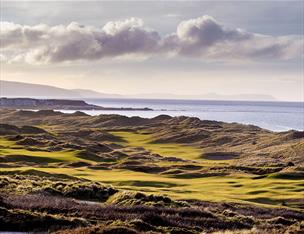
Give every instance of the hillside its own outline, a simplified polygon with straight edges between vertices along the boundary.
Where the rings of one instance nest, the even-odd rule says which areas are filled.
[[[105,94],[94,91],[83,89],[65,89],[47,85],[33,84],[20,82],[16,82],[0,80],[0,96],[5,97],[26,97],[54,98],[58,99],[65,98],[78,98],[76,99],[83,98],[116,98],[120,96],[118,95]]]
[[[186,99],[209,100],[230,100],[234,101],[238,100],[243,101],[276,101],[276,99],[270,95],[252,94],[221,95],[219,94],[213,93],[197,95],[180,95],[176,94],[156,93],[152,93],[148,94],[144,93],[129,95],[112,94],[102,93],[93,90],[85,89],[65,89],[47,85],[33,84],[0,80],[0,96],[5,97],[20,97],[43,98],[55,98],[57,99],[64,98],[127,98],[157,99]]]
[[[250,232],[253,227],[261,233],[302,233],[304,219],[303,206],[304,153],[304,133],[296,131],[275,133],[255,126],[202,120],[188,117],[172,117],[164,115],[149,119],[111,115],[90,116],[80,112],[69,114],[52,111],[30,111],[0,110],[0,209],[3,219],[0,223],[10,231],[44,231],[46,226],[51,230],[61,233],[83,233],[208,233],[230,231],[234,233]],[[30,225],[35,221],[35,229]],[[22,215],[22,219],[17,219],[18,215]]]

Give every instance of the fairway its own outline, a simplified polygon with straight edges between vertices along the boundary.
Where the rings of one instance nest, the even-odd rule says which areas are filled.
[[[201,158],[202,150],[198,148],[188,145],[177,144],[149,143],[153,139],[153,135],[127,132],[110,132],[113,134],[120,137],[125,141],[124,146],[127,149],[139,148],[167,157],[176,157],[189,160],[195,160],[190,169],[181,174],[155,174],[139,172],[123,169],[113,169],[109,170],[101,169],[95,170],[87,167],[77,168],[68,168],[64,166],[56,167],[57,163],[68,162],[85,162],[95,165],[97,162],[76,157],[79,151],[66,151],[48,152],[40,150],[33,151],[28,150],[12,141],[7,140],[3,138],[0,139],[0,158],[5,159],[11,162],[23,161],[27,162],[38,163],[38,165],[32,167],[26,166],[22,167],[2,168],[0,169],[2,173],[17,170],[23,170],[26,174],[28,170],[33,170],[55,174],[63,174],[75,177],[96,181],[115,186],[117,188],[135,191],[140,191],[144,192],[169,196],[176,199],[193,199],[215,201],[225,201],[257,203],[265,205],[280,205],[284,204],[297,209],[300,205],[298,200],[304,197],[303,184],[302,180],[283,178],[277,178],[273,175],[259,178],[255,176],[242,173],[230,173],[226,175],[208,175],[208,168],[215,167],[222,167],[229,164],[229,160],[206,160]],[[154,164],[160,167],[186,167],[188,164],[184,162],[160,162]],[[205,170],[205,173],[197,171],[197,167]],[[39,167],[39,164],[50,165],[48,166]],[[127,162],[124,158],[118,162]]]
[[[247,202],[265,205],[276,205],[280,206],[283,202],[291,207],[297,208],[300,204],[297,204],[296,200],[301,199],[304,195],[304,191],[298,191],[299,188],[303,188],[303,182],[278,179],[265,178],[256,180],[254,178],[242,175],[233,175],[222,177],[213,177],[194,179],[176,179],[165,176],[153,175],[145,173],[133,172],[125,170],[114,170],[108,171],[85,169],[63,168],[44,168],[23,167],[21,168],[1,168],[0,172],[19,170],[25,171],[34,170],[55,174],[64,174],[112,185],[117,188],[135,191],[140,191],[150,193],[170,196],[175,199],[195,199],[213,201]]]
[[[131,147],[143,147],[144,149],[163,156],[170,157],[176,157],[184,159],[193,160],[198,160],[202,158],[203,151],[200,149],[189,145],[183,144],[156,143],[152,143],[154,137],[150,134],[144,134],[131,132],[113,131],[112,130],[111,134],[122,138],[127,142],[125,145]]]
[[[39,147],[33,147],[32,150],[25,149],[24,146],[16,144],[14,141],[11,141],[4,138],[0,138],[0,160],[5,158],[8,161],[30,161],[32,160],[36,162],[46,163],[57,162],[69,162],[82,161],[87,162],[91,160],[84,160],[77,157],[78,152],[80,151],[68,151],[68,150],[52,152],[44,151],[40,150]]]

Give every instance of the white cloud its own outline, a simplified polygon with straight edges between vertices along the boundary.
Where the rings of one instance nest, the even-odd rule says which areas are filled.
[[[31,64],[36,63],[56,63],[68,61],[85,60],[96,60],[108,57],[122,57],[169,56],[196,57],[202,59],[223,60],[221,61],[244,60],[279,59],[292,59],[303,55],[303,38],[299,36],[285,36],[277,37],[252,33],[236,28],[228,28],[209,16],[204,16],[181,22],[178,26],[176,32],[166,36],[160,37],[159,33],[144,26],[143,20],[136,18],[132,18],[121,21],[111,21],[107,23],[101,28],[81,25],[75,22],[65,25],[50,26],[43,24],[33,26],[23,25],[7,22],[1,22],[1,50],[7,61],[15,62],[18,61],[23,61]]]
[[[274,59],[290,59],[303,55],[303,38],[299,36],[286,36],[276,37],[251,33],[241,29],[235,28],[228,28],[217,22],[216,20],[209,16],[203,16],[201,17],[181,22],[177,28],[177,32],[168,36],[165,40],[165,47],[169,47],[169,50],[175,50],[177,55],[197,57],[202,57],[206,59],[229,60],[250,60],[265,59],[269,58]]]

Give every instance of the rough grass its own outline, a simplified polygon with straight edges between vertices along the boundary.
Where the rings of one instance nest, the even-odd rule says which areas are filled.
[[[166,195],[175,199],[193,199],[215,201],[248,202],[258,204],[282,206],[283,205],[296,208],[300,208],[303,201],[304,192],[296,190],[301,187],[301,181],[269,178],[255,179],[251,176],[237,175],[210,177],[204,178],[182,179],[173,178],[163,175],[157,175],[138,172],[134,172],[126,170],[116,170],[104,171],[87,169],[67,168],[34,168],[37,170],[53,174],[64,174],[93,181],[102,182],[106,184],[113,185],[117,188],[138,191],[143,191],[148,193]],[[2,173],[15,170],[13,168],[1,168]],[[29,167],[22,170],[34,169]],[[276,188],[280,185],[280,189]]]
[[[17,195],[0,194],[0,214],[4,219],[0,219],[1,229],[7,231],[53,231],[65,229],[60,233],[157,233],[211,233],[215,231],[235,231],[242,234],[244,230],[249,230],[254,227],[260,231],[256,233],[290,233],[286,232],[292,224],[296,229],[300,230],[304,218],[303,213],[285,209],[276,209],[262,208],[239,204],[198,202],[196,203],[175,202],[168,198],[161,196],[150,196],[140,193],[115,193],[107,204],[91,203],[85,202],[68,198],[38,194]],[[144,205],[140,202],[154,202],[153,205]],[[56,183],[65,185],[65,183],[57,181]],[[70,230],[76,227],[79,228],[76,230]]]
[[[224,233],[228,230],[233,233],[302,233],[297,231],[303,229],[304,192],[303,173],[303,144],[302,135],[295,137],[288,133],[277,134],[253,127],[182,117],[172,118],[164,116],[152,119],[130,118],[119,116],[78,116],[49,112],[13,112],[7,115],[0,111],[1,122],[14,124],[18,126],[2,126],[0,132],[4,137],[0,138],[0,231],[53,231],[67,229],[64,233],[208,233],[216,232]],[[20,130],[24,124],[33,125],[26,128],[26,132]],[[49,132],[35,128],[39,124]]]
[[[189,166],[187,162],[158,162],[157,165],[161,167],[173,166],[182,172],[172,170],[167,173],[156,174],[132,171],[127,168],[123,169],[99,170],[88,167],[78,167],[72,168],[52,166],[52,163],[65,162],[85,162],[96,163],[87,157],[79,158],[79,151],[60,151],[56,152],[36,151],[32,151],[28,150],[22,146],[16,145],[14,141],[9,141],[3,138],[0,139],[0,160],[7,160],[7,162],[15,162],[19,161],[34,162],[50,164],[50,166],[29,166],[4,168],[0,168],[1,173],[7,173],[17,170],[26,171],[33,170],[53,174],[67,175],[88,180],[112,184],[118,188],[137,191],[142,191],[154,194],[161,194],[169,196],[176,199],[192,199],[216,201],[248,202],[269,205],[282,205],[297,208],[302,208],[301,202],[303,202],[304,193],[301,178],[285,174],[277,176],[281,174],[275,174],[258,178],[252,175],[239,172],[227,173],[209,173],[208,168],[225,166],[230,165],[223,160],[207,160],[201,159],[201,150],[192,146],[180,144],[154,143],[150,143],[152,135],[129,132],[118,132],[111,133],[122,138],[125,140],[125,147],[142,147],[138,150],[147,150],[165,156],[180,157],[178,158],[195,160],[194,164]],[[202,168],[207,168],[205,171],[196,171]]]

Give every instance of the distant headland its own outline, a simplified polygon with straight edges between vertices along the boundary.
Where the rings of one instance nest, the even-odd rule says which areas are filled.
[[[130,111],[134,110],[145,111],[151,111],[154,109],[146,108],[126,108],[120,107],[122,108],[112,107],[104,107],[96,105],[90,104],[82,100],[55,99],[44,99],[22,98],[10,98],[2,97],[0,100],[0,108],[5,109],[21,109],[44,110],[121,110],[125,110]]]

